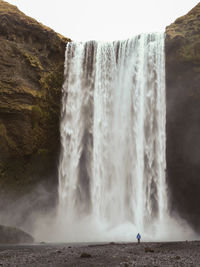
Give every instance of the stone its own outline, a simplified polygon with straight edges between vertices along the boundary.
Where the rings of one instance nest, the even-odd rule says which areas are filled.
[[[30,244],[34,242],[34,238],[29,234],[19,229],[18,228],[1,225],[0,226],[0,244],[15,244],[28,243]]]
[[[87,253],[83,253],[79,256],[82,258],[91,258],[92,257],[91,254]]]
[[[145,253],[151,252],[152,253],[155,251],[149,247],[145,247]]]

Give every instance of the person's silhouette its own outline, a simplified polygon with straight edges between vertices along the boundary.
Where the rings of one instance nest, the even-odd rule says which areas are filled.
[[[140,243],[141,235],[138,233],[136,237],[138,241],[138,243]]]

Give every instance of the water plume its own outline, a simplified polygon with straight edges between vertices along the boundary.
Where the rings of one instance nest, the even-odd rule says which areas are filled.
[[[66,54],[61,117],[61,138],[62,148],[59,167],[59,192],[58,223],[63,241],[102,241],[109,240],[126,241],[135,239],[135,235],[140,232],[145,240],[166,239],[168,222],[173,220],[169,218],[168,208],[167,189],[165,177],[166,162],[165,153],[166,136],[165,132],[166,116],[164,34],[160,33],[140,34],[129,40],[106,43],[93,41],[82,43],[67,43]]]

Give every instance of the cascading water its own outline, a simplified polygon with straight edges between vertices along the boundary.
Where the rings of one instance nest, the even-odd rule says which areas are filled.
[[[65,73],[65,81],[63,87],[62,109],[61,116],[61,135],[62,149],[59,168],[59,216],[66,228],[66,239],[72,241],[107,240],[128,240],[134,238],[138,231],[148,238],[157,231],[156,226],[162,223],[167,213],[167,199],[165,179],[165,169],[166,165],[165,156],[165,77],[164,34],[153,33],[155,34],[143,34],[129,40],[106,43],[92,41],[84,43],[68,43],[66,50]],[[75,233],[79,233],[78,238]]]

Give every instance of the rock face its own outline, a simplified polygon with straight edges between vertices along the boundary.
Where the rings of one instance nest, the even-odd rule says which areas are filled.
[[[179,18],[172,24],[166,28],[166,74],[167,96],[167,179],[169,183],[171,206],[171,211],[177,211],[194,226],[197,231],[200,231],[200,209],[199,205],[200,201],[200,3],[186,15]]]
[[[29,243],[29,244],[34,242],[34,240],[32,236],[25,232],[19,229],[2,225],[0,225],[0,244],[16,244],[25,243]]]
[[[56,189],[57,177],[57,164],[59,144],[59,125],[60,103],[61,90],[63,78],[64,56],[66,43],[71,40],[63,37],[29,17],[25,15],[14,6],[0,0],[0,197],[10,195],[14,198],[29,192],[39,183],[42,181],[49,192]]]

